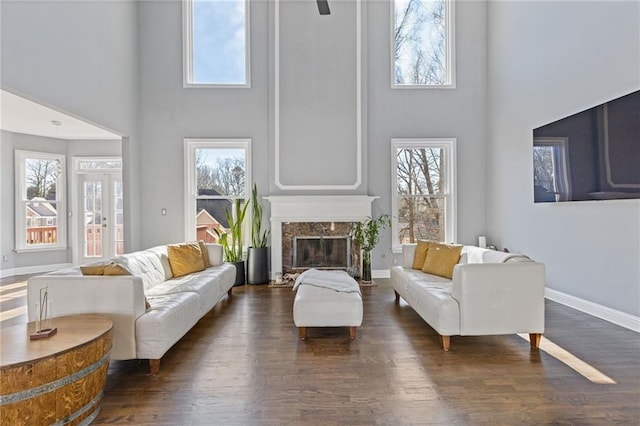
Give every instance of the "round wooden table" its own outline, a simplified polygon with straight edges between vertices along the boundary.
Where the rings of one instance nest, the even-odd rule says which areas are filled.
[[[29,335],[35,331],[35,323],[23,324],[0,330],[0,425],[40,425],[78,423],[89,424],[97,415],[101,407],[103,390],[105,385],[112,342],[112,321],[105,316],[93,314],[83,314],[50,319],[51,327],[57,327],[57,334],[45,339],[30,340]]]

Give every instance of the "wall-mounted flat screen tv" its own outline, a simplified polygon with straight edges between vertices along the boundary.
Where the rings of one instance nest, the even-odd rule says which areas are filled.
[[[621,199],[640,199],[640,90],[537,128],[533,130],[534,202],[552,202]]]

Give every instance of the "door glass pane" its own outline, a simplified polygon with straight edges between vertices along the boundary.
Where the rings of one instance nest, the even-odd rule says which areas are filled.
[[[99,258],[103,256],[102,243],[102,212],[100,208],[102,204],[101,196],[102,192],[102,181],[88,181],[84,183],[84,204],[85,208],[83,215],[85,220],[84,225],[84,256],[88,258],[95,257]]]
[[[118,180],[114,181],[113,190],[113,203],[114,209],[112,217],[112,225],[114,228],[114,255],[120,255],[124,253],[124,231],[123,226],[124,222],[123,209],[123,188],[122,181]]]

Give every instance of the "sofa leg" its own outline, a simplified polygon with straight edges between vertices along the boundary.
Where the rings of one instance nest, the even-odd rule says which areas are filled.
[[[229,289],[227,293],[230,298],[232,295],[232,293],[233,287]]]
[[[442,336],[441,334],[440,338],[442,346],[444,351],[449,351],[450,347],[450,336]]]
[[[358,327],[349,327],[349,331],[351,340],[354,340],[356,338],[357,328]]]
[[[150,372],[154,375],[159,373],[160,365],[160,359],[149,359]]]
[[[400,296],[398,292],[394,290],[395,296],[395,302],[398,303],[400,302]]]
[[[530,342],[530,346],[533,348],[539,348],[542,336],[542,334],[540,333],[531,333],[529,334]]]
[[[306,340],[307,334],[307,328],[305,327],[300,327],[299,330],[299,336],[302,341]]]

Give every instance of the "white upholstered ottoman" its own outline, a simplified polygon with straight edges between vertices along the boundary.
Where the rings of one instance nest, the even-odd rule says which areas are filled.
[[[362,324],[363,314],[363,308],[362,299],[358,283],[344,271],[327,271],[311,269],[301,274],[297,279],[293,289],[297,291],[294,301],[293,310],[294,323],[299,329],[300,338],[305,341],[308,327],[349,327],[351,340],[356,338],[356,328]]]

